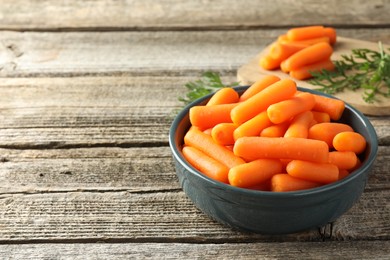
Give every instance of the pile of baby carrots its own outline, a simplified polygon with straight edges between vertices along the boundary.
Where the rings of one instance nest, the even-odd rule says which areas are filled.
[[[330,59],[333,52],[332,44],[333,46],[336,42],[336,32],[334,28],[321,26],[308,26],[306,27],[299,27],[288,30],[286,34],[279,36],[276,42],[271,45],[267,54],[261,58],[259,63],[261,67],[267,70],[271,70],[280,69],[294,78],[300,80],[306,79],[312,77],[311,72],[318,72],[324,69],[328,70],[332,70],[336,67]]]
[[[191,165],[205,175],[215,180],[238,187],[268,191],[293,191],[312,188],[337,181],[345,177],[360,165],[359,155],[366,149],[366,139],[346,124],[335,122],[342,116],[345,106],[343,101],[298,90],[294,81],[290,79],[281,80],[278,76],[268,75],[251,85],[241,96],[232,88],[223,88],[219,90],[211,97],[206,105],[193,106],[189,112],[191,127],[185,135],[182,154]]]

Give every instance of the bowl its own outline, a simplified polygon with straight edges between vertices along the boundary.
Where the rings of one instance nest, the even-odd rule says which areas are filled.
[[[367,142],[367,149],[359,156],[362,163],[360,167],[345,178],[336,182],[319,187],[300,191],[282,192],[276,192],[252,190],[236,187],[213,180],[204,175],[189,164],[183,156],[181,151],[184,136],[190,126],[188,113],[190,108],[197,105],[205,104],[212,95],[208,95],[195,101],[184,108],[176,117],[171,126],[169,134],[169,142],[172,153],[179,182],[184,192],[197,208],[213,219],[225,225],[239,230],[265,234],[284,234],[293,233],[313,228],[318,228],[333,222],[353,206],[358,200],[364,191],[368,177],[376,157],[378,148],[376,132],[368,119],[359,111],[347,104],[341,118],[338,122],[349,124],[357,132],[363,135]],[[317,91],[301,88],[299,90],[329,97],[328,95]],[[240,95],[248,86],[234,88]]]

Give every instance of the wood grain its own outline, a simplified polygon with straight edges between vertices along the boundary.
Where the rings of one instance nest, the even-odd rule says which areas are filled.
[[[346,2],[342,2],[335,0],[329,0],[325,6],[322,1],[312,1],[308,0],[300,1],[283,0],[275,2],[271,0],[261,1],[244,0],[236,3],[228,0],[206,1],[198,0],[194,1],[162,0],[158,1],[148,0],[125,0],[121,1],[109,0],[87,1],[60,1],[50,0],[32,1],[14,0],[2,4],[0,10],[0,29],[25,30],[108,30],[131,29],[135,30],[156,29],[218,28],[268,27],[295,26],[313,24],[343,25],[354,26],[389,26],[388,15],[390,8],[386,0],[373,0],[368,4],[361,0],[354,0]]]
[[[115,32],[92,32],[88,33],[80,32],[1,32],[0,37],[0,77],[40,77],[99,76],[148,75],[198,75],[202,72],[208,70],[218,71],[224,74],[227,72],[236,74],[238,68],[250,60],[279,35],[286,31],[286,29],[260,29],[256,30],[208,31],[167,31]],[[337,31],[340,36],[350,37],[374,42],[380,40],[385,43],[390,43],[390,35],[387,29],[341,29]]]
[[[108,259],[114,256],[116,260],[133,258],[136,259],[163,259],[167,257],[174,259],[181,259],[186,258],[195,259],[257,259],[261,258],[268,259],[293,259],[299,256],[299,259],[369,259],[373,256],[377,259],[387,259],[390,252],[390,241],[328,241],[326,242],[313,242],[307,243],[295,242],[273,243],[262,242],[250,243],[203,244],[179,243],[127,243],[109,244],[105,243],[93,244],[38,244],[16,245],[0,245],[0,254],[7,259],[72,259],[76,260],[81,259]]]

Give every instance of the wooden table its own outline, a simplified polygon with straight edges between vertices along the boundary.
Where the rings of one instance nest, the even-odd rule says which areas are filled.
[[[289,235],[273,236],[238,232],[212,221],[193,206],[179,187],[168,143],[168,133],[174,114],[182,106],[177,98],[185,93],[184,83],[200,78],[201,73],[208,70],[219,72],[225,82],[235,81],[237,69],[288,28],[295,26],[318,24],[334,26],[340,36],[390,43],[389,0],[361,1],[303,1],[235,1],[221,0],[215,1],[135,0],[57,1],[53,0],[33,1],[14,0],[1,2],[0,10],[0,259],[43,259],[200,258],[245,258],[354,259],[358,258],[385,259],[390,257],[390,117],[369,117],[377,132],[380,146],[377,161],[361,200],[350,210],[334,223],[332,231],[327,227]]]

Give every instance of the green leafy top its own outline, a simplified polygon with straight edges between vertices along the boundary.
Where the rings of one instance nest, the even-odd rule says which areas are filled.
[[[332,94],[343,91],[345,89],[350,89],[355,90],[360,89],[364,89],[362,99],[368,103],[373,103],[376,99],[377,94],[386,97],[390,97],[390,55],[384,51],[383,46],[379,41],[379,52],[367,49],[356,49],[352,50],[352,55],[342,55],[342,60],[335,61],[335,70],[333,71],[322,70],[321,72],[312,72],[313,78],[309,83],[320,86],[322,87],[317,90],[327,93]]]
[[[223,84],[219,74],[215,72],[208,71],[203,73],[201,78],[195,81],[189,82],[184,85],[189,90],[185,97],[180,97],[179,100],[185,104],[189,104],[199,98],[214,92],[219,89],[224,87],[228,87],[237,86],[238,82],[227,84]]]

